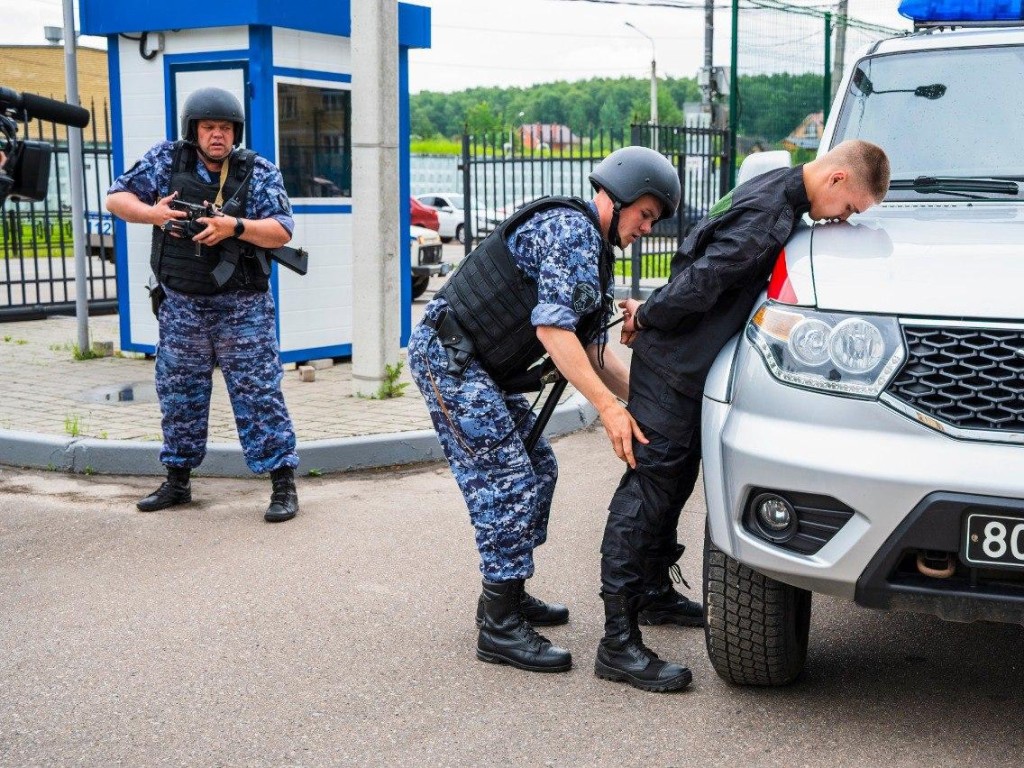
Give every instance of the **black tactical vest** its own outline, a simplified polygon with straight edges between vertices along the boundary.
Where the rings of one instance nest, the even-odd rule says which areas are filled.
[[[223,247],[219,244],[212,247],[200,246],[190,239],[175,237],[154,226],[151,253],[151,268],[162,284],[180,293],[206,295],[234,290],[266,291],[269,286],[268,276],[263,274],[260,264],[253,256],[257,249],[250,244],[239,241],[239,257],[233,274],[219,289],[210,274],[223,259]],[[178,141],[175,145],[171,166],[170,192],[178,191],[178,199],[195,204],[215,201],[220,187],[220,177],[215,173],[213,183],[206,183],[196,172],[197,150],[190,142]],[[243,217],[249,190],[248,178],[257,156],[253,151],[237,148],[230,155],[230,170],[222,191],[225,214]]]
[[[506,244],[509,236],[535,213],[554,207],[567,207],[584,213],[600,234],[600,222],[584,200],[567,197],[545,197],[526,206],[497,226],[463,261],[436,295],[445,298],[457,319],[459,325],[472,340],[477,358],[499,385],[523,373],[546,353],[531,320],[532,311],[538,304],[538,285],[520,270]],[[582,316],[575,332],[583,344],[594,338],[612,310],[606,298],[611,285],[614,250],[602,237],[603,246],[599,259],[601,298],[595,309]]]

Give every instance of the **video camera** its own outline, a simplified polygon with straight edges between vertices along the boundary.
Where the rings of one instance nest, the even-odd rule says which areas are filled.
[[[0,207],[10,197],[31,202],[40,202],[46,198],[53,147],[49,142],[17,139],[18,121],[25,122],[31,119],[39,119],[83,129],[88,123],[91,115],[83,108],[29,93],[19,93],[12,89],[0,86],[0,151],[7,156],[6,162],[0,165]]]

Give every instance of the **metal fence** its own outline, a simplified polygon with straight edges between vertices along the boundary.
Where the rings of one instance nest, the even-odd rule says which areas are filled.
[[[862,48],[878,40],[910,29],[911,23],[897,14],[892,0],[838,0],[835,5],[809,0],[732,0],[733,34],[731,53],[732,79],[729,96],[730,124],[736,138],[735,154],[738,161],[752,150],[783,148],[792,151],[795,163],[809,160],[815,155],[841,75]]]
[[[728,131],[686,126],[632,125],[630,132],[577,134],[566,129],[558,134],[560,141],[534,142],[529,135],[500,134],[463,136],[462,168],[467,231],[473,235],[466,238],[466,252],[516,209],[543,195],[562,195],[589,198],[592,192],[588,177],[593,167],[612,151],[628,144],[650,146],[665,155],[678,169],[684,197],[675,218],[659,221],[650,235],[634,243],[629,253],[620,253],[614,274],[618,283],[631,285],[633,294],[638,295],[642,280],[663,282],[668,276],[671,259],[682,239],[728,187]]]
[[[0,224],[0,322],[41,317],[51,314],[73,314],[75,307],[75,269],[71,219],[70,160],[65,128],[43,120],[22,125],[18,138],[51,143],[54,148],[46,200],[36,203],[6,201]],[[89,126],[83,130],[84,197],[89,313],[117,312],[117,298],[113,240],[113,220],[102,207],[112,173],[109,113],[106,103],[99,110],[93,103]]]

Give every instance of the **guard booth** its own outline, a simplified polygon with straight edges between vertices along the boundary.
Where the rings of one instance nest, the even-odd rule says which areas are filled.
[[[352,82],[350,0],[305,0],[291,4],[236,0],[213,4],[190,0],[168,3],[141,3],[136,0],[80,0],[81,33],[107,36],[112,123],[111,135],[115,176],[123,172],[157,141],[180,138],[180,112],[187,96],[199,87],[216,86],[234,93],[246,110],[244,145],[280,167],[294,212],[295,230],[290,245],[309,251],[309,272],[304,278],[274,264],[271,277],[283,363],[351,355],[353,331],[353,251],[363,244],[352,230],[351,105]],[[151,228],[117,221],[115,231],[121,346],[124,350],[153,353],[159,333],[145,286],[149,277]],[[399,201],[409,200],[409,137],[408,50],[430,45],[430,9],[400,2],[398,10]],[[408,204],[400,207],[400,276],[410,273]],[[401,343],[404,347],[410,332],[410,287],[408,278],[400,280]]]

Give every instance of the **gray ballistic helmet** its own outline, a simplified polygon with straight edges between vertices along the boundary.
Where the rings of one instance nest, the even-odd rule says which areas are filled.
[[[244,111],[238,100],[226,90],[214,87],[207,87],[196,90],[187,97],[181,114],[181,136],[187,140],[195,142],[197,138],[196,122],[205,119],[231,121],[234,125],[234,147],[241,143],[244,126]]]
[[[640,146],[627,146],[613,152],[595,166],[588,178],[595,190],[602,189],[616,202],[625,208],[645,194],[654,194],[662,203],[662,219],[674,215],[681,198],[681,186],[676,169],[668,159],[655,150]]]

